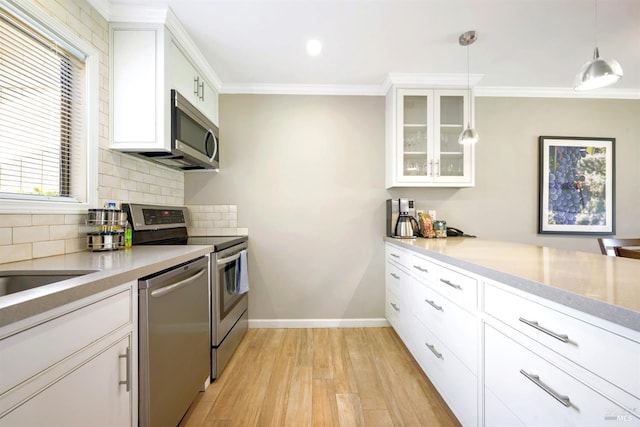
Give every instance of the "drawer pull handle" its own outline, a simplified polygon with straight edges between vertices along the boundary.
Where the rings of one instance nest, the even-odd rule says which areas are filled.
[[[436,350],[434,345],[429,344],[425,342],[425,346],[439,359],[444,360],[442,353],[441,353]]]
[[[437,310],[443,312],[443,310],[442,306],[438,306],[435,302],[427,299],[425,299],[426,304],[427,303]]]
[[[540,378],[538,375],[530,374],[521,369],[519,372],[551,396],[565,407],[570,407],[570,399],[568,396],[560,395],[554,391],[540,380]]]
[[[394,309],[395,310],[398,312],[400,312],[400,310],[395,303],[390,303],[390,304]]]
[[[130,347],[127,347],[124,355],[120,354],[118,359],[125,359],[126,367],[126,375],[125,380],[120,380],[119,385],[126,385],[126,391],[129,392],[131,391],[131,365],[132,361],[131,358]]]
[[[559,334],[552,331],[539,325],[538,321],[531,321],[520,317],[519,320],[524,323],[546,334],[551,336],[556,339],[565,343],[569,343],[569,337],[565,334]]]
[[[390,257],[391,256],[395,258],[400,258],[400,256],[394,253],[390,253]]]
[[[462,290],[462,287],[459,285],[453,283],[446,279],[440,279],[441,282],[446,284],[456,289],[461,290]]]
[[[393,273],[390,273],[390,275],[396,279],[400,279],[401,278],[397,275]]]
[[[428,269],[422,267],[418,265],[413,265],[414,268],[422,272],[427,273],[429,272]]]

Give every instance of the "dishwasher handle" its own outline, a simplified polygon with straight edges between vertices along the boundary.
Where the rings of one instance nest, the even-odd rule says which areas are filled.
[[[189,285],[196,281],[207,271],[206,267],[201,269],[196,273],[192,275],[187,278],[172,284],[156,289],[151,292],[151,297],[161,297],[167,294],[175,291],[181,288]]]

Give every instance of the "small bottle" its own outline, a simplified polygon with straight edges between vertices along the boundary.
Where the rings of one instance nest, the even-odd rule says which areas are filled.
[[[125,227],[125,235],[124,237],[125,249],[128,249],[132,247],[132,229],[130,226],[129,222],[127,220]]]

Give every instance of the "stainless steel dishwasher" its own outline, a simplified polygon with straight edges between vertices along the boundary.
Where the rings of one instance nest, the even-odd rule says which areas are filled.
[[[144,278],[139,280],[139,391],[140,395],[139,426],[144,427],[177,426],[202,386],[210,375],[209,296],[209,257],[205,256]]]

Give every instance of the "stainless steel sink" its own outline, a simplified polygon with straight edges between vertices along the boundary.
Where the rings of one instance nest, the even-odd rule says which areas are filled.
[[[28,270],[20,271],[15,271],[0,271],[0,296],[7,295],[65,280],[92,273],[99,270],[40,270],[32,271]]]

